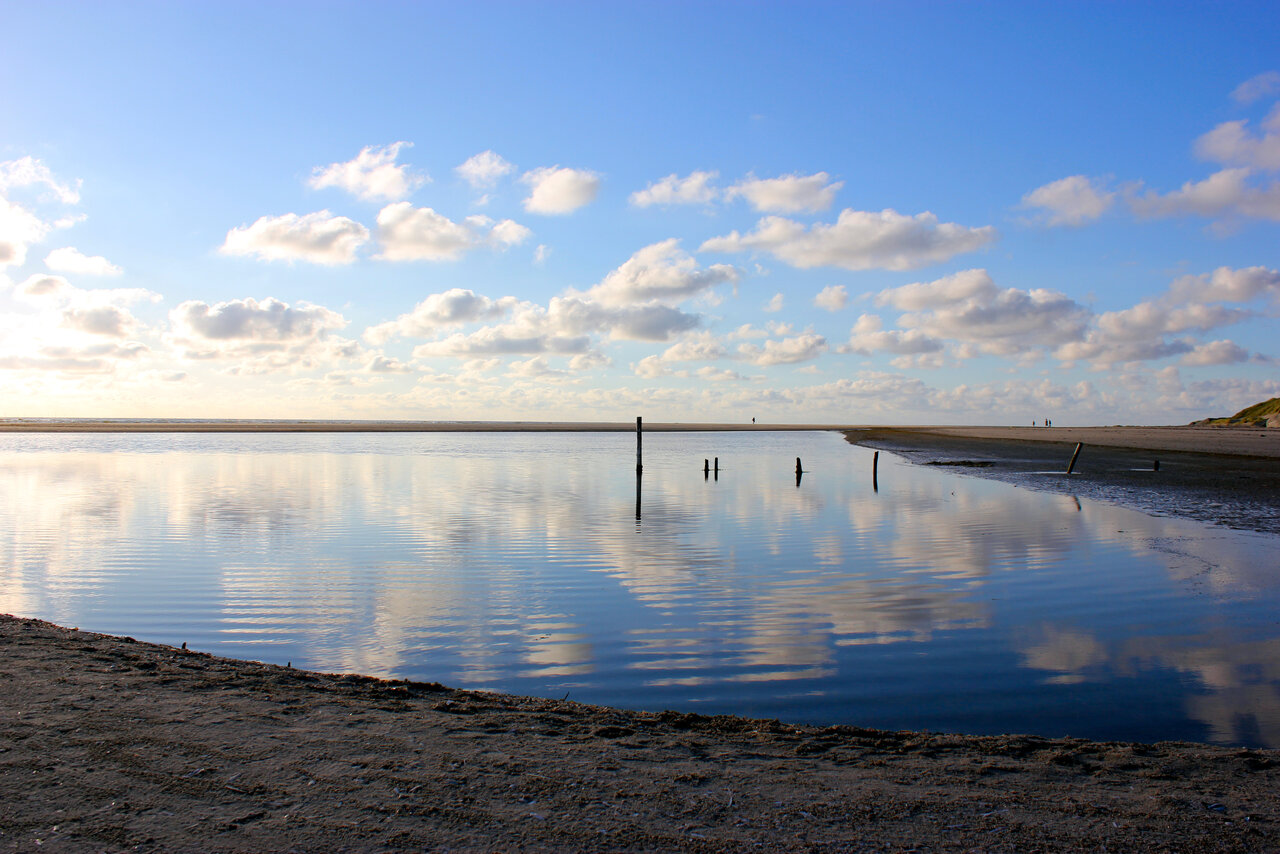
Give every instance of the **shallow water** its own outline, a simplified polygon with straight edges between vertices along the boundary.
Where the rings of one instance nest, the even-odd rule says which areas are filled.
[[[831,433],[645,434],[644,474],[637,491],[633,435],[528,434],[0,435],[0,611],[231,656],[645,709],[677,708],[814,722],[975,733],[1019,732],[1148,741],[1172,738],[1280,747],[1280,592],[1274,535],[1241,533],[908,464],[881,453],[878,491],[871,486],[871,453]],[[703,460],[719,456],[720,476],[703,478]],[[809,470],[796,485],[795,457]]]

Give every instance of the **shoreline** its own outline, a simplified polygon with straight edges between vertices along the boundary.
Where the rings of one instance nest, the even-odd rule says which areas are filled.
[[[14,851],[548,850],[552,851],[645,850],[702,851],[777,850],[1076,850],[1106,847],[1132,851],[1269,850],[1280,841],[1280,751],[1170,742],[1151,745],[1026,736],[969,736],[791,725],[736,717],[625,711],[562,701],[453,690],[444,686],[302,671],[0,616],[1,670],[10,688],[0,696],[0,791],[6,806],[0,845]]]
[[[461,850],[602,851],[1084,850],[1170,851],[1275,850],[1280,846],[1280,751],[1176,742],[1145,744],[1017,735],[981,736],[793,725],[767,720],[661,711],[642,712],[351,675],[328,674],[231,659],[0,614],[0,671],[9,689],[0,693],[0,851]],[[918,464],[955,465],[959,472],[1127,502],[1153,485],[1168,511],[1186,515],[1210,488],[1226,489],[1237,501],[1252,488],[1265,506],[1276,507],[1279,435],[1242,436],[1245,453],[1219,454],[1177,449],[1218,428],[1037,428],[1026,438],[1027,428],[843,428],[849,442],[888,449]],[[1080,432],[1094,431],[1072,479],[1029,484],[1047,466],[1061,468]],[[1153,450],[1161,454],[1160,482],[1132,469]],[[1257,482],[1213,487],[1228,470]]]
[[[913,464],[939,466],[964,475],[1002,481],[1019,486],[1127,506],[1152,515],[1178,516],[1238,530],[1280,535],[1280,430],[1202,427],[1168,428],[858,428],[842,431],[850,443],[897,454]],[[1072,475],[1065,474],[1077,442],[1084,444]]]

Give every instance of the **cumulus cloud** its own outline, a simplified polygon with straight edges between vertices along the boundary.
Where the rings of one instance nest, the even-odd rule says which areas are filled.
[[[815,224],[810,228],[792,220],[775,216],[761,219],[753,232],[741,236],[737,231],[705,241],[699,251],[730,252],[762,250],[797,268],[833,266],[851,270],[873,269],[906,270],[941,262],[960,254],[981,248],[996,239],[996,230],[990,226],[971,228],[952,223],[939,223],[936,216],[928,212],[909,217],[888,209],[878,213],[845,209],[834,224]]]
[[[1273,95],[1280,94],[1280,72],[1272,70],[1259,74],[1240,84],[1231,94],[1232,98],[1240,103],[1248,104]]]
[[[533,234],[529,229],[509,219],[498,222],[483,216],[468,217],[463,223],[457,223],[430,208],[414,208],[410,202],[397,202],[382,208],[377,217],[379,243],[383,249],[378,258],[395,261],[429,260],[433,261],[456,260],[469,250],[482,245],[502,249],[524,242]]]
[[[585,295],[607,305],[626,305],[656,300],[672,303],[685,300],[726,282],[736,282],[739,278],[739,271],[731,265],[717,264],[705,269],[699,268],[694,258],[680,248],[678,239],[672,238],[640,249],[618,268],[611,272],[598,284],[587,291]]]
[[[455,168],[455,172],[474,188],[480,190],[492,188],[503,177],[515,171],[515,166],[491,150],[487,150],[478,154],[474,155],[462,164]]]
[[[555,215],[570,213],[592,202],[596,197],[601,181],[599,174],[589,171],[556,166],[536,169],[526,172],[520,180],[530,186],[530,194],[524,201],[524,209],[532,213]]]
[[[923,337],[914,340],[934,339],[961,342],[981,352],[1000,355],[1028,355],[1082,338],[1092,316],[1090,311],[1062,294],[1043,289],[999,289],[985,270],[973,268],[929,282],[920,282],[881,291],[876,298],[877,304],[893,306],[908,312],[899,318],[898,325]],[[864,334],[879,331],[864,326]]]
[[[884,330],[882,318],[874,315],[862,314],[852,328],[849,341],[837,349],[842,353],[853,353],[861,355],[871,355],[877,352],[886,352],[898,355],[918,355],[936,353],[943,349],[943,342],[918,330]]]
[[[1203,159],[1227,165],[1240,166],[1269,171],[1280,170],[1280,104],[1276,104],[1263,122],[1259,134],[1249,131],[1247,120],[1230,121],[1220,124],[1197,140],[1195,146],[1196,153]]]
[[[814,305],[830,312],[836,312],[845,308],[848,301],[848,294],[846,288],[840,284],[826,287],[816,295],[813,301]]]
[[[731,356],[722,342],[711,333],[703,331],[686,335],[666,350],[661,356],[662,361],[671,362],[694,361],[714,361]]]
[[[224,255],[255,256],[263,260],[303,261],[330,266],[348,264],[355,261],[357,251],[369,238],[368,229],[353,220],[323,210],[302,216],[291,213],[276,217],[263,216],[251,225],[230,229],[220,250]]]
[[[995,297],[999,290],[987,271],[983,269],[969,269],[928,282],[913,283],[899,287],[882,290],[875,298],[878,305],[890,305],[905,311],[915,311],[950,306],[976,299]]]
[[[1262,267],[1236,269],[1221,267],[1208,274],[1183,276],[1173,281],[1165,294],[1126,309],[1108,312],[1098,316],[1088,334],[1078,341],[1065,343],[1054,352],[1058,358],[1071,361],[1086,360],[1101,367],[1182,356],[1182,364],[1193,366],[1231,364],[1253,358],[1242,348],[1226,340],[1198,343],[1193,335],[1205,333],[1258,316],[1257,310],[1222,303],[1244,304],[1259,300],[1280,304],[1280,272]]]
[[[1222,170],[1199,182],[1187,182],[1178,190],[1163,195],[1154,190],[1130,200],[1131,206],[1138,215],[1152,218],[1194,215],[1206,217],[1239,216],[1280,221],[1280,182],[1271,182],[1262,187],[1250,183],[1251,169],[1241,167]]]
[[[749,343],[740,345],[738,350],[740,357],[758,366],[764,367],[781,364],[791,364],[814,359],[828,350],[827,340],[822,336],[814,333],[804,333],[794,337],[777,340],[766,340],[762,346]]]
[[[81,308],[69,308],[63,312],[63,323],[66,327],[90,334],[121,338],[131,335],[137,327],[137,321],[130,312],[123,308],[113,305]]]
[[[780,311],[784,308],[785,302],[784,295],[779,292],[769,299],[762,307],[762,311],[769,313],[776,313]]]
[[[694,171],[684,178],[680,178],[674,173],[648,185],[645,189],[634,192],[629,198],[631,204],[638,207],[648,207],[654,205],[708,204],[718,198],[720,191],[711,184],[719,176],[717,171]]]
[[[50,229],[49,225],[24,208],[0,196],[0,269],[9,266],[20,266],[25,263],[28,249],[30,245],[44,239]]]
[[[496,301],[467,289],[454,288],[444,292],[430,295],[422,301],[410,312],[392,321],[369,328],[365,334],[366,338],[375,343],[382,343],[394,336],[411,337],[428,337],[440,330],[499,318],[514,309],[520,302],[514,297],[505,297]]]
[[[1236,269],[1225,267],[1219,267],[1209,274],[1184,276],[1177,279],[1170,285],[1169,298],[1176,301],[1226,302],[1245,303],[1265,296],[1280,305],[1280,271],[1260,266]]]
[[[13,188],[31,186],[45,186],[61,203],[74,205],[80,202],[80,181],[70,184],[59,181],[47,167],[39,160],[30,156],[10,161],[0,162],[0,193],[6,193]]]
[[[169,313],[169,337],[190,359],[239,359],[243,362],[235,369],[249,374],[293,367],[309,367],[339,359],[358,359],[362,354],[355,342],[332,338],[330,334],[348,323],[341,315],[324,307],[303,302],[291,305],[271,297],[261,301],[250,298],[230,300],[211,305],[197,299],[183,302]]]
[[[352,160],[314,169],[309,184],[314,189],[337,187],[367,201],[397,201],[405,198],[429,180],[428,176],[411,174],[406,166],[395,162],[401,149],[412,145],[402,141],[382,146],[367,146]]]
[[[736,183],[725,191],[726,198],[744,197],[754,209],[761,212],[782,213],[818,212],[829,209],[834,202],[836,192],[843,187],[843,182],[829,183],[830,176],[824,171],[810,175],[791,174],[769,179],[759,179],[749,176]]]
[[[1225,339],[1205,343],[1196,347],[1181,359],[1182,364],[1190,366],[1214,366],[1234,364],[1245,362],[1250,359],[1250,353],[1233,342]]]
[[[86,256],[73,247],[64,247],[52,251],[45,257],[45,263],[48,268],[57,272],[103,276],[119,276],[123,271],[120,267],[111,263],[104,256]]]
[[[1025,195],[1022,200],[1022,207],[1041,209],[1044,221],[1049,225],[1063,225],[1078,226],[1097,219],[1111,207],[1116,198],[1116,193],[1105,189],[1100,182],[1082,175],[1076,175],[1060,179],[1040,187]]]

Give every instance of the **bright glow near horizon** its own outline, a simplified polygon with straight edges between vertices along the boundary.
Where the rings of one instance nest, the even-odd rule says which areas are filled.
[[[31,72],[0,79],[0,416],[613,420],[886,423],[1175,423],[1226,413],[1280,393],[1276,367],[1280,269],[1280,6],[1247,2],[1224,8],[1111,4],[741,3],[213,4],[55,2],[6,6],[7,66]]]

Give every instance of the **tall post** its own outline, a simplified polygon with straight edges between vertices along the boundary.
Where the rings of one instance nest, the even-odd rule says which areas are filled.
[[[636,436],[637,444],[636,471],[637,475],[642,474],[642,417],[636,417]]]
[[[878,463],[879,451],[875,451],[873,455],[873,491],[878,492]]]
[[[1068,475],[1072,474],[1077,459],[1082,448],[1082,443],[1077,443],[1077,444],[1071,458],[1066,472]]]

